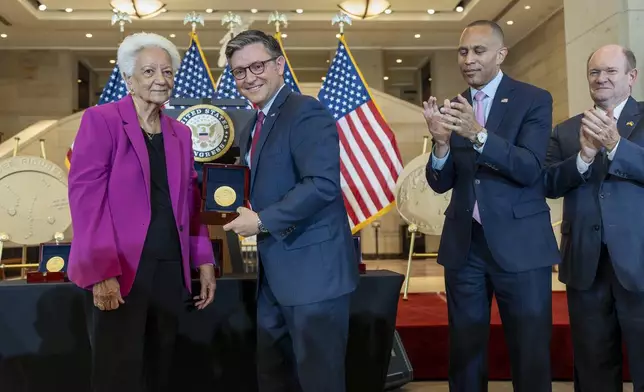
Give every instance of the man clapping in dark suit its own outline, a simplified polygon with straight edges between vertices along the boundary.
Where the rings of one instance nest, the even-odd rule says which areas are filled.
[[[440,193],[452,190],[441,239],[438,262],[444,266],[450,331],[450,358],[449,381],[451,392],[487,392],[487,349],[492,295],[497,300],[510,353],[514,390],[542,392],[551,390],[550,360],[551,312],[551,267],[560,260],[546,201],[542,174],[552,123],[552,96],[546,91],[510,78],[499,69],[507,54],[502,31],[495,22],[479,21],[469,25],[462,34],[459,46],[458,61],[463,77],[470,87],[450,103],[447,99],[440,111],[434,97],[425,103],[425,117],[435,145],[426,169],[427,179],[432,189]]]
[[[546,180],[548,196],[554,198],[564,197],[561,245],[562,259],[559,279],[566,284],[573,343],[576,392],[622,392],[622,338],[626,345],[635,391],[644,391],[644,207],[644,122],[640,121],[644,107],[630,96],[637,77],[636,60],[632,51],[616,45],[608,45],[599,49],[590,56],[587,67],[587,76],[594,107],[554,127],[548,152]]]

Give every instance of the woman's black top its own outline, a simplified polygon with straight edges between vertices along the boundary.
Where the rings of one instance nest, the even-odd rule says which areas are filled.
[[[156,134],[150,139],[148,134],[143,130],[149,157],[151,187],[150,191],[151,205],[151,220],[143,250],[143,254],[158,260],[168,260],[181,261],[181,251],[180,242],[170,196],[167,174],[164,144],[164,133]]]

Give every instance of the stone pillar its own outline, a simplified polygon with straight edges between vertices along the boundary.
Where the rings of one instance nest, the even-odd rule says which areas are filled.
[[[446,99],[451,99],[463,91],[467,86],[461,75],[458,65],[458,59],[456,50],[441,50],[434,53],[431,59],[430,65],[431,73],[431,95],[436,96],[440,104]]]
[[[586,73],[586,67],[588,56],[599,47],[608,44],[617,44],[628,47],[633,50],[638,61],[638,68],[642,69],[644,61],[644,2],[640,0],[564,0],[566,46],[569,105],[569,112],[572,117],[593,105],[589,95]],[[638,82],[634,87],[633,95],[635,99],[642,100],[644,96],[644,75],[640,75]]]

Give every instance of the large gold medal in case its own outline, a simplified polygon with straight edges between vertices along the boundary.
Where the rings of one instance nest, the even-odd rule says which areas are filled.
[[[201,219],[203,223],[213,225],[223,225],[233,220],[239,215],[237,209],[241,207],[248,207],[249,186],[250,176],[249,168],[244,165],[222,164],[207,163],[203,165],[203,177],[202,196]]]

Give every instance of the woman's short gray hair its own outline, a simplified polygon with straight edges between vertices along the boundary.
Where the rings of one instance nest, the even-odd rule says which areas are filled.
[[[121,72],[129,77],[133,74],[137,56],[140,51],[146,48],[153,47],[157,47],[166,51],[171,58],[173,71],[175,75],[181,64],[181,57],[175,45],[167,39],[157,34],[141,32],[127,36],[119,46],[117,54],[117,64]]]

